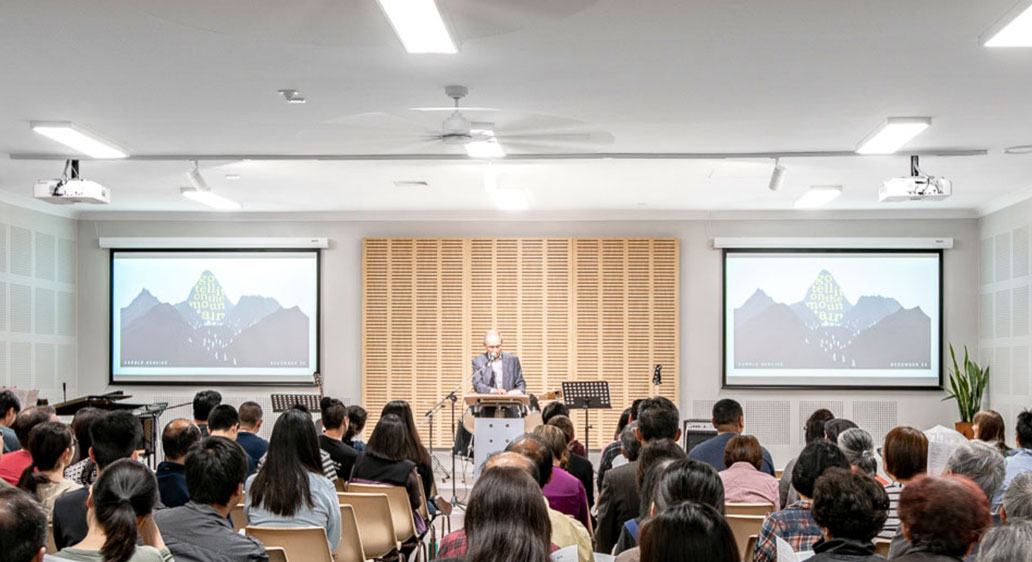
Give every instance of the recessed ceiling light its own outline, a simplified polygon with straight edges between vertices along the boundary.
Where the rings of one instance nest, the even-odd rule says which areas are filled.
[[[1032,145],[1018,145],[1005,148],[1004,153],[1012,155],[1019,155],[1032,154]]]
[[[879,154],[893,154],[931,125],[931,118],[925,117],[890,117],[881,126],[864,139],[856,150],[858,154],[872,155]]]
[[[30,123],[32,130],[77,151],[96,159],[106,159],[125,158],[129,155],[125,150],[93,133],[70,122],[49,122],[35,121]]]
[[[452,54],[457,52],[456,46],[450,35],[434,0],[377,0],[407,52],[415,54],[429,53]]]
[[[506,211],[521,211],[529,208],[529,199],[526,192],[521,189],[505,188],[495,189],[492,194],[494,199],[495,205],[500,209]]]
[[[982,37],[982,44],[987,47],[1032,47],[1032,0],[1023,0],[1015,5],[986,33]]]
[[[798,209],[816,209],[822,207],[842,194],[842,185],[820,185],[818,186],[813,186],[795,201],[794,206]]]
[[[306,103],[306,99],[302,93],[297,90],[293,89],[282,89],[278,91],[284,98],[288,103],[295,104],[302,104]]]
[[[226,180],[233,181],[240,180],[241,176],[237,174],[227,174],[224,176]]]

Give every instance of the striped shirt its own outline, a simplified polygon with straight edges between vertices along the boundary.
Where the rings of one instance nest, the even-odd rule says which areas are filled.
[[[876,536],[879,538],[891,540],[897,535],[900,527],[900,521],[898,515],[898,510],[900,495],[903,489],[903,485],[896,482],[892,482],[884,487],[889,499],[889,505],[888,516],[881,532]]]

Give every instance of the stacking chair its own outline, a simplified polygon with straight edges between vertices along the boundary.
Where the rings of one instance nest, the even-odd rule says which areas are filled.
[[[342,492],[346,492],[348,484],[346,480],[339,478],[334,482],[335,484],[336,490],[338,493]]]
[[[397,540],[397,536],[394,527],[390,504],[386,494],[377,494],[349,492],[338,494],[341,505],[352,506],[355,517],[365,556],[374,559],[382,558],[395,551],[401,553],[401,541]],[[356,485],[351,483],[349,489]]]
[[[729,502],[725,504],[725,511],[727,515],[755,515],[764,516],[773,512],[775,507],[770,503],[733,503]]]
[[[289,562],[284,549],[280,547],[266,547],[266,551],[269,558],[269,562]]]
[[[414,515],[406,488],[401,486],[393,486],[374,484],[363,484],[352,482],[348,486],[349,493],[385,494],[389,500],[391,513],[397,541],[403,543],[417,537],[417,532]]]
[[[742,562],[748,562],[753,560],[757,542],[758,542],[758,535],[751,535],[748,540],[746,550],[746,554],[742,556]]]
[[[359,531],[358,524],[353,506],[344,504],[340,505],[341,519],[341,539],[340,544],[334,555],[336,562],[365,562],[366,558],[361,535]]]
[[[749,539],[753,536],[758,536],[765,517],[760,515],[733,515],[729,513],[726,518],[735,538],[736,544],[738,545],[742,559],[744,560],[752,558],[748,550]]]
[[[58,549],[57,549],[54,537],[53,526],[51,522],[48,526],[48,531],[46,549],[46,554],[55,554]]]
[[[230,511],[230,519],[233,525],[234,530],[238,531],[245,528],[248,524],[245,512],[244,511],[244,504],[239,503]]]
[[[875,549],[876,554],[880,555],[888,559],[891,544],[891,540],[882,538],[875,538],[873,542]]]
[[[260,526],[247,526],[245,530],[246,534],[254,537],[267,547],[279,547],[283,549],[288,559],[303,562],[334,562],[324,527],[282,527]]]

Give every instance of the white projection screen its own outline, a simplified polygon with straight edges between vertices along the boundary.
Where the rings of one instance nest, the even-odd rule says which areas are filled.
[[[319,250],[253,250],[111,250],[110,353],[111,383],[195,384],[200,383],[241,384],[311,384],[318,369],[319,329]]]
[[[779,388],[933,389],[942,387],[942,250],[768,250],[728,249],[724,251],[724,388]]]

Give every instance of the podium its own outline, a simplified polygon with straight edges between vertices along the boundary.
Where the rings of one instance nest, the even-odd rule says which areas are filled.
[[[526,431],[524,413],[529,403],[529,397],[525,395],[472,394],[464,396],[464,402],[474,409],[474,470],[477,475],[489,456],[505,449],[507,445]],[[487,407],[491,407],[496,412],[516,410],[522,413],[517,417],[488,417],[479,414]]]

